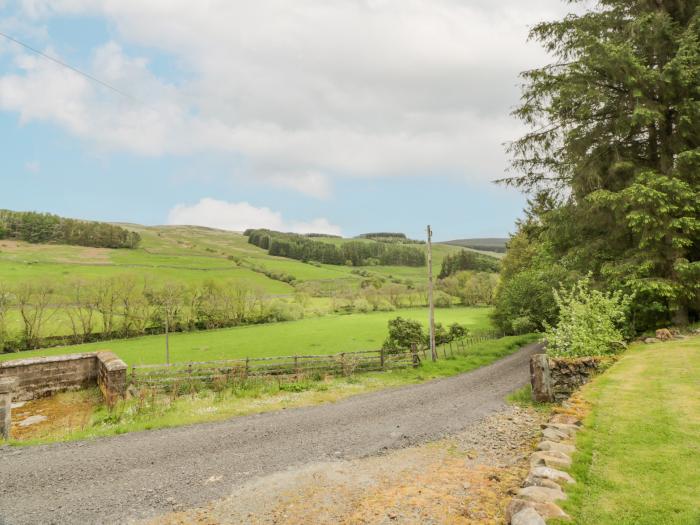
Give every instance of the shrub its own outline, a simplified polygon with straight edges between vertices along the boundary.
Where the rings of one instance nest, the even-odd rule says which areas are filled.
[[[433,297],[435,307],[442,308],[449,308],[453,306],[453,301],[452,296],[444,292],[438,290],[434,292],[434,299]]]
[[[389,335],[382,345],[385,350],[396,352],[410,350],[413,344],[419,345],[423,343],[425,338],[421,324],[417,321],[398,317],[388,322]]]
[[[589,278],[583,278],[569,289],[563,287],[558,291],[554,290],[554,297],[559,309],[559,320],[555,326],[546,325],[546,338],[548,342],[548,354],[561,357],[574,357],[606,355],[615,353],[625,346],[623,333],[631,301],[631,297],[623,295],[620,291],[606,293],[590,289]]]

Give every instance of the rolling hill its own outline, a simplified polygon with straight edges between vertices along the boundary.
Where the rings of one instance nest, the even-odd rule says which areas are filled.
[[[444,242],[443,244],[461,247],[483,252],[487,252],[492,255],[499,254],[504,254],[506,251],[507,238],[472,238],[468,239],[458,239]]]

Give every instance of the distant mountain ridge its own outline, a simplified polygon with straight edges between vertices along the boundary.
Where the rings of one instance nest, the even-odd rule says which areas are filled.
[[[506,251],[507,238],[471,238],[469,239],[459,239],[442,242],[445,244],[463,247],[481,251],[487,251],[499,253],[505,253]]]

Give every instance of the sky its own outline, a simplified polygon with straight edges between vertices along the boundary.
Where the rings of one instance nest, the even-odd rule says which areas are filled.
[[[505,174],[509,161],[503,145],[525,132],[510,113],[519,100],[519,72],[549,62],[537,43],[527,42],[528,29],[537,22],[562,17],[571,7],[559,0],[222,0],[0,0],[0,31],[70,65],[115,88],[111,89],[0,37],[0,208],[45,211],[78,218],[147,224],[194,224],[234,230],[261,227],[290,231],[353,235],[373,231],[400,231],[419,239],[430,223],[438,240],[508,235],[526,202],[521,193],[492,183]]]

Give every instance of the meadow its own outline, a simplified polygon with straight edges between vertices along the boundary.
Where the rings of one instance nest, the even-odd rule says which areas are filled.
[[[343,315],[331,315],[294,321],[244,326],[226,329],[170,334],[170,354],[172,362],[200,361],[284,355],[330,354],[362,350],[378,350],[386,337],[388,321],[398,316],[418,320],[427,326],[427,310],[423,308]],[[165,363],[165,335],[154,335],[135,338],[67,346],[14,353],[0,354],[0,361],[19,358],[56,355],[101,350],[111,350],[121,357],[128,365]],[[436,310],[436,321],[447,325],[457,322],[474,332],[490,330],[489,308],[473,307],[456,307]]]
[[[142,240],[136,249],[116,249],[48,244],[34,244],[8,239],[0,240],[0,293],[28,283],[52,291],[33,344],[7,343],[9,350],[55,345],[46,338],[71,336],[76,341],[75,315],[68,311],[76,302],[76,284],[88,288],[105,281],[132,282],[144,290],[154,290],[177,283],[191,290],[213,284],[243,290],[250,295],[249,302],[264,301],[267,319],[250,319],[218,326],[229,326],[267,321],[293,320],[342,312],[364,312],[368,310],[388,310],[425,304],[426,268],[395,266],[377,266],[357,267],[304,262],[270,255],[264,250],[247,242],[247,237],[239,233],[192,226],[168,226],[148,227],[126,223],[124,226],[138,233]],[[25,323],[17,307],[10,306],[4,317],[6,341],[19,341],[25,330]],[[436,243],[434,247],[435,271],[437,275],[443,258],[461,248]],[[103,332],[103,317],[94,314],[91,322],[93,334]],[[331,239],[334,244],[350,243],[351,239]],[[116,311],[117,323],[123,317]]]

